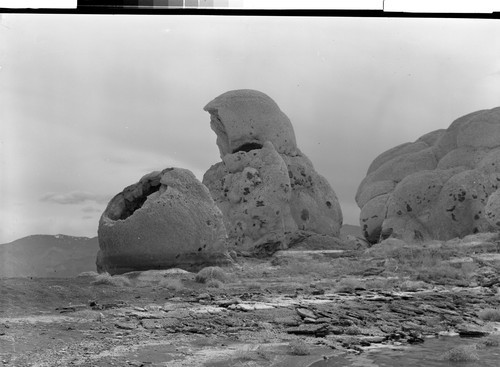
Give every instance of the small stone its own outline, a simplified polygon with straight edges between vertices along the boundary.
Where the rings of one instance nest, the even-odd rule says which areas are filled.
[[[216,304],[221,307],[227,307],[231,305],[237,304],[241,302],[241,300],[237,298],[231,298],[233,299],[221,300],[216,301]]]
[[[486,336],[490,334],[491,333],[477,326],[469,324],[462,324],[457,326],[457,330],[458,332],[461,337],[479,337]]]
[[[202,300],[207,300],[211,299],[211,295],[207,293],[202,293],[200,294],[195,298],[199,301]]]
[[[145,365],[141,362],[137,361],[125,361],[131,366],[141,367]]]
[[[115,325],[115,327],[120,328],[118,329],[132,330],[136,328],[138,326],[134,323],[128,322],[130,323],[124,322],[116,322]]]
[[[150,311],[156,311],[156,312],[161,310],[161,306],[156,304],[149,304],[145,306],[145,310]]]
[[[253,309],[255,308],[251,305],[247,304],[237,304],[235,308],[246,312],[255,310]]]
[[[311,310],[304,308],[297,308],[296,310],[297,314],[303,318],[305,318],[316,319],[316,315]]]
[[[318,288],[311,291],[312,296],[313,295],[321,295],[325,294],[325,290],[321,288]]]
[[[306,323],[315,323],[318,321],[314,318],[307,317],[302,320]]]
[[[274,322],[280,324],[287,326],[297,326],[300,324],[298,320],[294,318],[290,317],[279,317],[274,319]]]
[[[303,335],[307,335],[324,336],[328,334],[329,333],[328,326],[329,325],[321,324],[314,325],[312,324],[302,324],[297,327],[291,327],[287,329],[286,328],[286,332],[290,334]]]

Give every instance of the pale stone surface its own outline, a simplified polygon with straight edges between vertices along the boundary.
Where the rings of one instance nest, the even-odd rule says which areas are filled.
[[[335,193],[326,179],[316,172],[310,160],[301,153],[301,155],[293,156],[281,155],[288,168],[288,174],[290,181],[291,192],[290,207],[293,218],[299,229],[309,231],[320,234],[325,234],[333,236],[338,236],[342,222],[342,214],[338,199]]]
[[[467,170],[458,173],[450,178],[444,185],[434,206],[430,221],[430,228],[437,239],[450,239],[456,237],[462,237],[472,233],[485,232],[493,230],[486,220],[484,214],[484,207],[488,197],[495,189],[496,184],[492,180],[490,175],[478,170]]]
[[[377,170],[385,163],[390,161],[395,158],[404,154],[409,154],[418,152],[425,149],[430,146],[424,142],[417,142],[411,143],[405,143],[392,148],[376,157],[368,169],[368,174]]]
[[[451,151],[442,158],[439,162],[437,166],[437,170],[444,170],[455,167],[459,167],[461,166],[468,169],[474,169],[485,155],[487,153],[483,150],[478,150],[472,147],[461,147]]]
[[[432,149],[428,148],[414,153],[407,153],[394,158],[380,166],[373,174],[371,181],[374,182],[376,181],[391,180],[398,182],[408,175],[417,172],[425,170],[431,170],[435,168],[437,164],[437,162],[433,153]]]
[[[332,236],[338,236],[342,221],[342,213],[335,193],[326,179],[316,172],[310,160],[297,148],[293,128],[287,116],[283,113],[272,99],[263,93],[251,90],[237,90],[224,93],[212,101],[204,108],[211,114],[211,127],[217,135],[217,141],[222,161],[212,166],[204,175],[203,182],[209,189],[216,203],[222,211],[231,244],[237,249],[245,252],[257,250],[263,253],[273,252],[271,248],[279,249],[286,248],[294,237],[293,233],[299,230]]]
[[[500,149],[494,149],[483,155],[480,161],[478,162],[477,167],[480,170],[484,172],[492,173],[496,172],[499,173],[500,171]]]
[[[244,250],[249,250],[260,239],[264,238],[276,241],[286,233],[296,230],[297,226],[292,217],[290,208],[291,190],[286,164],[270,142],[266,142],[262,149],[226,155],[224,161],[211,167],[204,176],[203,182],[209,189],[216,203],[224,214],[226,227],[229,237],[237,248]]]
[[[221,213],[211,197],[207,188],[200,183],[190,171],[177,168],[171,168],[158,172],[154,172],[145,176],[137,183],[128,187],[112,199],[100,219],[98,231],[100,249],[97,259],[98,271],[114,274],[154,269],[165,269],[175,267],[191,270],[196,270],[204,266],[227,263],[228,259],[225,246],[226,232]]]
[[[500,140],[500,125],[496,120],[500,111],[486,111],[469,122],[469,123],[457,132],[457,147],[470,146],[476,148],[497,148]]]
[[[359,196],[355,198],[358,206],[362,208],[366,203],[377,196],[389,193],[393,191],[396,185],[396,182],[391,180],[386,180],[382,181],[377,181],[365,186],[364,190],[359,192]]]
[[[438,129],[426,134],[425,134],[419,138],[416,142],[423,142],[427,144],[427,146],[434,146],[439,139],[446,133],[446,129]]]
[[[273,100],[264,93],[253,90],[244,89],[229,91],[219,96],[203,107],[211,116],[211,127],[217,135],[217,143],[222,158],[227,154],[234,153],[246,145],[255,144],[263,145],[267,141],[271,142],[279,153],[286,154],[294,154],[296,147],[295,135],[290,121]]]
[[[379,241],[381,233],[389,233],[393,236],[407,240],[435,239],[444,240],[476,233],[492,231],[495,225],[485,213],[485,206],[490,195],[500,187],[500,107],[492,109],[474,112],[456,120],[445,130],[437,130],[423,136],[413,143],[402,144],[383,153],[373,161],[358,189],[356,200],[361,209],[360,224],[366,229],[365,236],[371,243]]]
[[[488,201],[485,207],[485,216],[487,221],[495,228],[500,229],[500,189],[493,193],[489,196]]]

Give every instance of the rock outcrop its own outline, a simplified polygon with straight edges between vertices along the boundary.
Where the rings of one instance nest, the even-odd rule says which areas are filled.
[[[500,183],[500,107],[475,112],[462,117],[453,122],[448,129],[434,131],[423,136],[414,142],[402,144],[383,153],[376,158],[369,167],[367,175],[358,188],[356,200],[361,209],[360,222],[367,240],[373,243],[390,236],[397,237],[407,240],[426,240],[433,239],[446,240],[474,233],[497,230],[500,216],[497,191]]]
[[[500,230],[500,189],[490,195],[488,199],[487,203],[485,207],[485,215],[487,220],[490,224],[492,226],[498,230]]]
[[[225,93],[211,101],[204,109],[211,114],[211,127],[217,136],[217,143],[222,161],[212,166],[204,175],[203,182],[209,189],[216,203],[222,211],[230,242],[236,249],[256,253],[261,251],[268,253],[275,249],[286,248],[295,231],[299,230],[332,236],[338,236],[342,221],[342,215],[338,200],[327,180],[316,172],[311,162],[297,147],[294,131],[290,121],[273,100],[263,93],[252,90],[236,90]]]
[[[153,172],[141,178],[139,182],[127,187],[110,201],[99,222],[98,235],[100,250],[97,257],[97,271],[113,274],[153,269],[182,268],[186,270],[196,270],[209,265],[220,265],[228,262],[225,243],[226,235],[221,212],[214,202],[207,188],[198,181],[190,171],[178,168],[169,168],[159,172]]]

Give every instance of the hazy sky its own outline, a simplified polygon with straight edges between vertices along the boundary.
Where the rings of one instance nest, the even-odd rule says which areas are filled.
[[[0,244],[31,234],[58,234],[96,236],[99,218],[110,198],[148,172],[173,166],[188,168],[200,179],[209,167],[220,160],[215,137],[209,126],[210,116],[202,109],[211,99],[228,90],[247,88],[260,90],[273,98],[292,121],[300,148],[313,162],[317,171],[326,177],[339,197],[344,215],[344,223],[357,224],[359,211],[354,201],[354,194],[370,163],[378,154],[400,143],[411,141],[432,130],[446,127],[456,118],[466,113],[500,105],[500,23],[493,20],[437,19],[177,16],[140,16],[3,14],[0,20]]]

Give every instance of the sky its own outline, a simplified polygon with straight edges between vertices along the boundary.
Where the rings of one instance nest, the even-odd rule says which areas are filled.
[[[486,19],[437,19],[387,18],[183,16],[2,14],[0,20],[0,244],[33,234],[61,234],[96,237],[99,218],[112,197],[147,173],[169,167],[189,168],[200,180],[211,165],[220,161],[215,134],[210,128],[210,115],[202,109],[212,99],[227,91],[237,89],[257,89],[273,98],[293,124],[299,149],[311,159],[317,171],[327,178],[337,195],[347,224],[358,224],[359,209],[354,200],[354,195],[370,164],[377,155],[396,145],[416,139],[427,132],[446,127],[454,120],[468,112],[500,106],[500,22]]]

